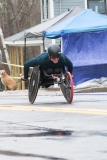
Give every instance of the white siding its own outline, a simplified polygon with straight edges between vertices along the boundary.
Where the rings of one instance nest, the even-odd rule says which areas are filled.
[[[54,15],[56,16],[68,10],[69,9],[74,8],[72,7],[78,6],[82,8],[85,8],[85,0],[62,0],[62,2],[61,3],[55,3],[54,1]],[[56,42],[59,46],[61,40],[59,37],[57,40],[56,38]],[[58,2],[58,0],[56,1]]]
[[[41,1],[41,23],[45,21],[49,19],[50,19],[50,4],[50,0],[49,1],[49,5],[48,3],[49,7],[48,5],[48,11],[49,15],[48,16],[49,18],[47,19],[47,9],[46,4],[46,0],[44,0],[44,18],[43,20],[43,15],[42,4],[42,0]],[[51,42],[52,40],[45,38],[45,47],[47,48]],[[43,50],[43,47],[40,49]]]
[[[59,1],[57,0],[49,0],[49,20],[50,18],[50,1],[54,1],[54,15],[55,17],[68,10],[69,9],[74,8],[72,7],[78,6],[82,8],[85,8],[85,0],[58,0],[62,2],[60,3],[55,3]],[[45,19],[46,22],[47,19],[46,14],[47,13],[46,6],[46,0],[44,0],[44,12],[45,10],[44,16],[45,18],[43,21],[42,14],[42,0],[41,1],[41,21],[42,23]],[[45,47],[48,47],[51,42],[52,44],[52,40],[50,39],[45,38]],[[60,38],[58,38],[57,40],[56,38],[56,42],[59,46],[60,42]]]
[[[56,3],[54,0],[54,12],[55,16],[56,16],[68,10],[69,9],[74,8],[72,7],[78,6],[82,8],[85,8],[85,0],[62,0],[61,3]]]

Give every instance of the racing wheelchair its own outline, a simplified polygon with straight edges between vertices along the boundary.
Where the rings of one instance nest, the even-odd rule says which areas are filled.
[[[29,82],[28,91],[29,101],[32,105],[33,104],[37,96],[38,90],[40,87],[44,88],[48,88],[49,86],[57,84],[59,85],[62,92],[65,98],[69,104],[72,102],[73,98],[74,91],[73,82],[72,76],[70,72],[63,71],[65,70],[63,69],[62,69],[60,74],[50,74],[52,75],[47,74],[47,73],[44,69],[39,67],[40,68],[36,69],[34,68],[31,74]]]

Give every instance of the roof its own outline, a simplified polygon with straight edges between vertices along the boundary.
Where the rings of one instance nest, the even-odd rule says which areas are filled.
[[[32,28],[25,31],[25,36],[26,38],[35,37],[43,37],[44,35],[44,33],[48,28],[53,26],[62,22],[65,22],[65,20],[69,19],[69,18],[74,16],[78,14],[83,11],[84,11],[84,9],[79,7],[74,7],[69,11],[67,11],[63,13],[58,16],[51,19],[47,21],[35,26],[36,27],[32,27]]]
[[[48,28],[54,23],[58,21],[67,14],[70,12],[68,11],[66,12],[65,12],[58,16],[42,23],[40,24],[27,29],[15,34],[4,39],[6,43],[7,44],[11,42],[20,41],[24,41],[25,36],[27,39],[27,41],[31,41],[31,38],[28,37],[32,37],[32,41],[35,40],[33,41],[38,40],[35,38],[40,37],[44,36],[43,35],[42,33],[44,32],[44,29]],[[34,34],[31,33],[34,31]],[[36,36],[35,34],[36,31]],[[26,33],[26,37],[25,35]]]
[[[29,45],[37,45],[37,44],[41,45],[43,43],[41,37],[43,37],[46,30],[51,27],[55,25],[56,24],[58,24],[64,22],[68,19],[80,13],[86,9],[81,8],[76,6],[76,7],[71,8],[70,11],[67,11],[51,19],[33,27],[27,29],[11,36],[4,39],[5,44],[13,46],[24,45],[24,39],[27,38],[26,44]]]

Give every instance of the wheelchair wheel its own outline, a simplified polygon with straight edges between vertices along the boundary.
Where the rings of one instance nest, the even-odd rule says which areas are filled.
[[[30,103],[33,104],[37,96],[39,86],[40,76],[40,71],[33,71],[30,78],[28,90],[29,100]]]
[[[71,72],[66,72],[65,74],[65,78],[64,83],[63,81],[60,85],[60,87],[65,98],[69,104],[72,102],[73,98],[74,90],[72,76],[70,73]]]

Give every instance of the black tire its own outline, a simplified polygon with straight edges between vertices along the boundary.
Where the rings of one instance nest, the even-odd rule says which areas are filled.
[[[29,101],[32,105],[33,104],[37,96],[39,86],[40,78],[40,71],[33,71],[30,78],[29,83],[28,91]]]
[[[71,76],[70,72],[66,72],[65,75],[65,79],[60,85],[61,90],[65,98],[69,104],[72,102],[74,93],[74,88],[73,84],[72,75]]]

